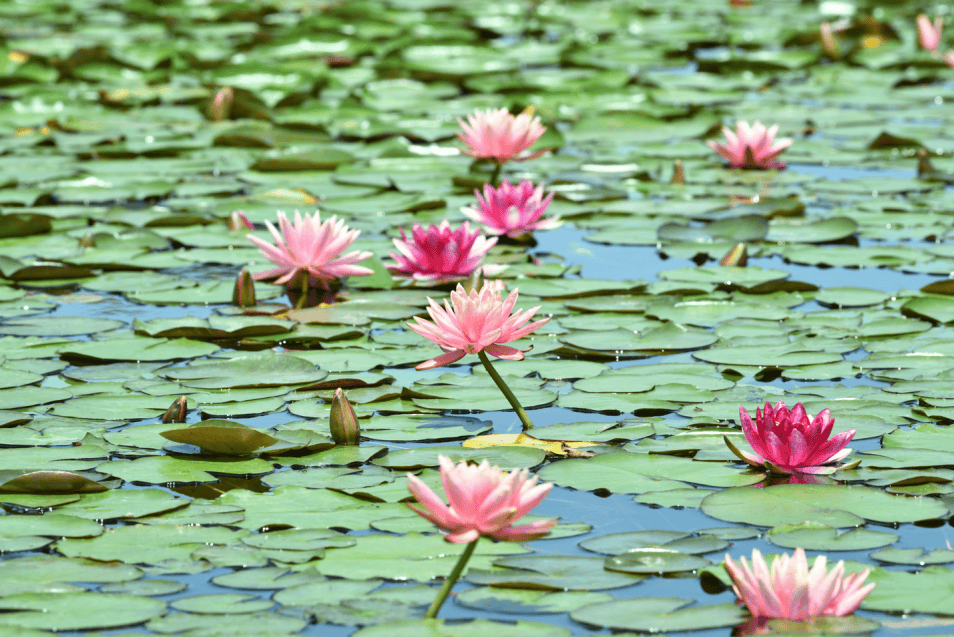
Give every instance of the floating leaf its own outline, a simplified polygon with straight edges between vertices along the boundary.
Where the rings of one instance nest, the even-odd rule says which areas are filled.
[[[205,452],[242,456],[277,443],[278,439],[255,428],[231,421],[214,419],[204,421],[184,429],[177,429],[161,432],[162,436],[167,439],[184,444],[191,444],[199,447]]]

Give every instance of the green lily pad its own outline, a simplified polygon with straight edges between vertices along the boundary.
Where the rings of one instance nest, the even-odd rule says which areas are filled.
[[[666,548],[645,548],[641,549],[633,549],[622,554],[606,558],[604,568],[609,571],[642,574],[660,574],[684,571],[692,571],[711,564],[709,560],[698,556],[688,555],[679,551]]]
[[[565,590],[584,591],[605,590],[624,587],[637,583],[646,576],[637,574],[608,572],[603,570],[603,558],[568,556],[527,556],[498,559],[494,562],[494,566],[503,567],[492,570],[469,569],[464,578],[471,583],[496,587],[554,591]]]
[[[787,548],[803,548],[807,550],[829,551],[848,550],[868,550],[889,545],[897,541],[899,536],[892,533],[861,528],[839,533],[837,529],[812,523],[804,523],[799,525],[783,525],[770,530],[765,536],[773,544]]]
[[[682,598],[671,598],[647,597],[643,598],[621,600],[593,605],[571,612],[571,618],[584,624],[623,630],[634,630],[642,632],[686,631],[731,626],[741,623],[745,617],[743,610],[734,604],[728,603],[710,606],[688,606],[695,600]]]
[[[52,630],[85,630],[111,628],[141,623],[159,616],[167,610],[165,602],[148,598],[124,594],[109,594],[65,592],[61,593],[23,593],[7,596],[0,600],[0,608],[6,611],[2,616],[2,624],[28,628],[38,628]]]
[[[795,484],[756,489],[732,488],[708,496],[702,503],[702,512],[721,520],[766,526],[812,522],[838,528],[860,526],[864,519],[880,522],[911,522],[939,517],[945,514],[938,501],[927,498],[914,498],[890,495],[878,490],[861,486],[849,486]]]
[[[532,613],[567,613],[592,604],[608,602],[613,599],[610,594],[580,591],[550,592],[538,590],[505,589],[493,587],[478,587],[459,593],[455,598],[456,604],[476,610],[517,614]]]

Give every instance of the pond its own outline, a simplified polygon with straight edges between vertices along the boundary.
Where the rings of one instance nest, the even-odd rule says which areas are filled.
[[[282,635],[589,635],[624,631],[721,636],[750,631],[721,565],[724,556],[777,555],[799,547],[856,571],[869,567],[875,588],[852,617],[813,624],[772,624],[770,631],[888,635],[949,633],[954,622],[954,433],[954,289],[952,124],[954,70],[944,61],[945,38],[933,53],[920,47],[915,22],[925,3],[787,3],[618,0],[460,3],[447,0],[89,2],[49,0],[0,7],[4,45],[0,105],[0,405],[0,637],[91,634]],[[391,278],[393,240],[416,223],[460,225],[494,168],[462,153],[459,119],[498,107],[539,117],[546,130],[530,150],[548,153],[503,165],[500,178],[542,184],[563,224],[524,241],[501,238],[483,260],[524,308],[536,307],[550,322],[512,345],[530,350],[524,360],[494,363],[534,421],[531,437],[474,355],[426,372],[414,368],[441,350],[405,326],[453,288]],[[532,515],[561,518],[550,537],[521,544],[483,540],[435,624],[420,619],[461,551],[406,506],[408,471],[437,489],[439,454],[532,471],[556,486]],[[352,248],[370,252],[371,275],[348,277],[334,302],[290,312],[298,291],[258,280],[253,309],[231,304],[235,277],[272,266],[230,218],[241,209],[264,240],[278,210],[315,213],[361,231]],[[791,482],[740,463],[725,441],[746,449],[738,413],[781,400],[815,414],[830,408],[837,432],[855,428],[849,469]],[[778,138],[792,138],[777,170],[732,169],[708,144],[742,121],[779,125]],[[360,446],[333,445],[329,403],[341,387],[360,418]],[[186,421],[163,423],[163,415],[180,396],[186,398]],[[724,267],[719,261],[742,241],[748,262]],[[819,39],[823,21],[834,29],[837,48]]]

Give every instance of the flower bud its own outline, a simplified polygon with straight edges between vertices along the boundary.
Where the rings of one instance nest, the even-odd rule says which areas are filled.
[[[163,423],[184,423],[188,412],[187,405],[187,397],[183,396],[174,401],[161,418]]]
[[[930,159],[928,151],[922,148],[918,151],[917,158],[918,156],[917,175],[920,178],[929,178],[937,174],[937,172]]]
[[[220,121],[229,117],[231,110],[233,101],[234,93],[231,87],[226,86],[220,89],[213,98],[209,106],[209,116],[212,121]]]
[[[255,229],[254,225],[245,213],[240,210],[234,210],[231,214],[228,223],[230,231],[239,231],[244,229],[253,230]]]
[[[356,414],[342,390],[338,387],[335,391],[331,406],[330,425],[331,435],[335,443],[341,445],[359,445],[360,428]]]
[[[474,291],[479,291],[484,286],[485,282],[484,272],[482,267],[478,267],[473,271],[468,279],[463,283],[465,291],[469,292]]]
[[[254,307],[256,304],[256,298],[254,284],[253,280],[247,269],[243,268],[236,279],[232,297],[232,304],[239,307]]]
[[[747,250],[744,243],[738,243],[721,259],[720,264],[722,266],[745,266],[747,263]]]
[[[685,178],[683,166],[681,160],[675,158],[674,163],[674,169],[670,184],[674,185],[685,185]]]
[[[828,21],[823,21],[820,25],[819,29],[821,46],[829,59],[836,61],[841,59],[841,48],[840,43],[836,36],[832,26]]]

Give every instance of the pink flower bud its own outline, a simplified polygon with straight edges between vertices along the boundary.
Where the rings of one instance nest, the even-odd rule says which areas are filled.
[[[184,396],[179,397],[181,398],[176,399],[163,415],[161,419],[163,423],[184,423],[188,412],[187,405],[187,398]]]

